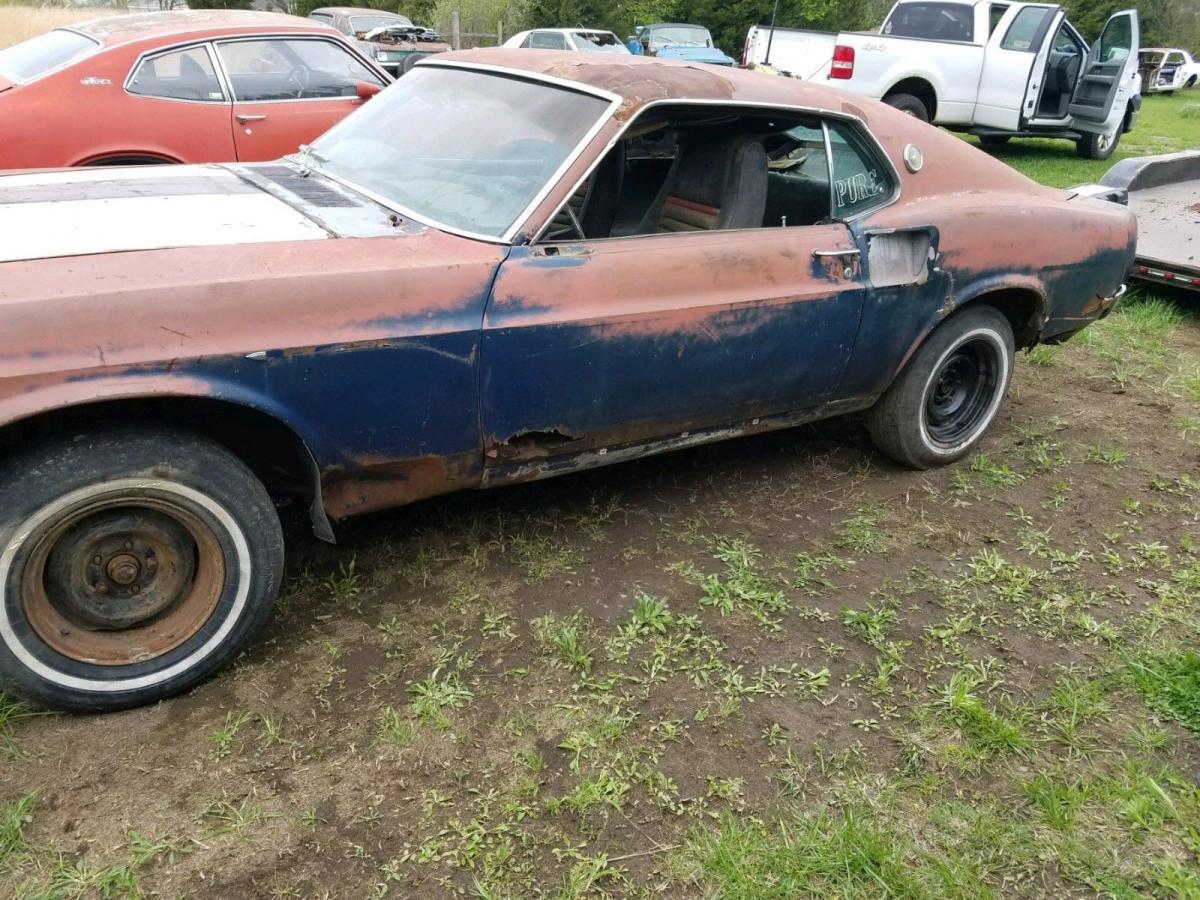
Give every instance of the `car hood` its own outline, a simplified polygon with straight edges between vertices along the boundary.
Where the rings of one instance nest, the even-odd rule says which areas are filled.
[[[254,166],[157,166],[54,171],[0,176],[0,262],[172,248],[326,240],[331,238],[396,234],[404,223],[386,209],[324,178],[304,177],[295,166],[277,163]]]
[[[660,58],[681,60],[719,65],[730,66],[734,64],[734,60],[716,48],[680,46],[667,46],[657,51],[656,55]]]

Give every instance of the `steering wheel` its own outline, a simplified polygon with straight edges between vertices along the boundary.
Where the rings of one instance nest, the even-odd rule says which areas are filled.
[[[296,64],[289,72],[285,81],[285,85],[294,89],[295,98],[299,99],[302,98],[308,86],[311,75],[311,70],[306,66],[302,64]]]

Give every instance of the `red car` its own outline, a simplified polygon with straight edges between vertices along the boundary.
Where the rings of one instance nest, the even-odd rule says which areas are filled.
[[[390,78],[333,29],[296,17],[262,12],[180,11],[109,17],[61,28],[0,51],[0,121],[4,121],[4,138],[0,143],[0,168],[40,168],[90,165],[273,160],[293,151],[318,136],[390,82]]]

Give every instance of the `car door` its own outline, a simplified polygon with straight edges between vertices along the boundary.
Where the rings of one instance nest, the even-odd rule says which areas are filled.
[[[116,114],[109,116],[107,126],[108,152],[158,152],[181,162],[225,162],[235,160],[235,150],[229,127],[230,101],[219,79],[213,53],[207,43],[142,56],[138,59],[125,83],[127,100]]]
[[[837,171],[770,188],[761,226],[729,230],[686,230],[564,241],[545,240],[514,249],[500,269],[484,319],[481,355],[485,465],[492,469],[531,464],[540,471],[548,458],[564,461],[588,451],[613,460],[642,448],[672,446],[703,439],[707,430],[728,428],[746,431],[834,400],[855,339],[867,291],[858,257],[859,244],[847,223],[829,220],[830,196],[839,197],[847,210],[890,193],[894,184],[883,171]],[[679,199],[681,218],[702,221],[704,206]],[[808,205],[816,211],[790,223],[778,209],[798,210]],[[774,209],[772,197],[790,189],[796,198]],[[564,207],[554,221],[578,216]],[[627,184],[636,170],[632,159]]]
[[[1045,68],[1050,39],[1064,15],[1061,7],[1053,5],[1023,5],[1008,10],[994,29],[986,46],[972,121],[976,125],[1010,131],[1019,130],[1023,118],[1034,115],[1041,75]]]
[[[1068,108],[1073,126],[1079,130],[1102,134],[1113,134],[1120,128],[1134,81],[1132,77],[1137,69],[1139,42],[1139,22],[1136,10],[1124,10],[1114,14],[1108,19],[1100,36],[1090,49]]]
[[[316,37],[271,37],[216,42],[217,53],[233,96],[231,127],[238,161],[272,160],[296,151],[300,145],[310,142],[359,106],[358,85],[362,82],[382,87],[386,81],[350,49],[335,40]]]

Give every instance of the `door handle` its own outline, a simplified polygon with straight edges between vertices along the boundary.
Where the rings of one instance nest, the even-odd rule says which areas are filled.
[[[816,258],[832,258],[852,256],[859,256],[860,250],[856,248],[841,250],[814,250],[812,255]]]
[[[250,115],[234,114],[239,123],[244,124],[251,122],[264,120],[268,117],[264,115]]]

